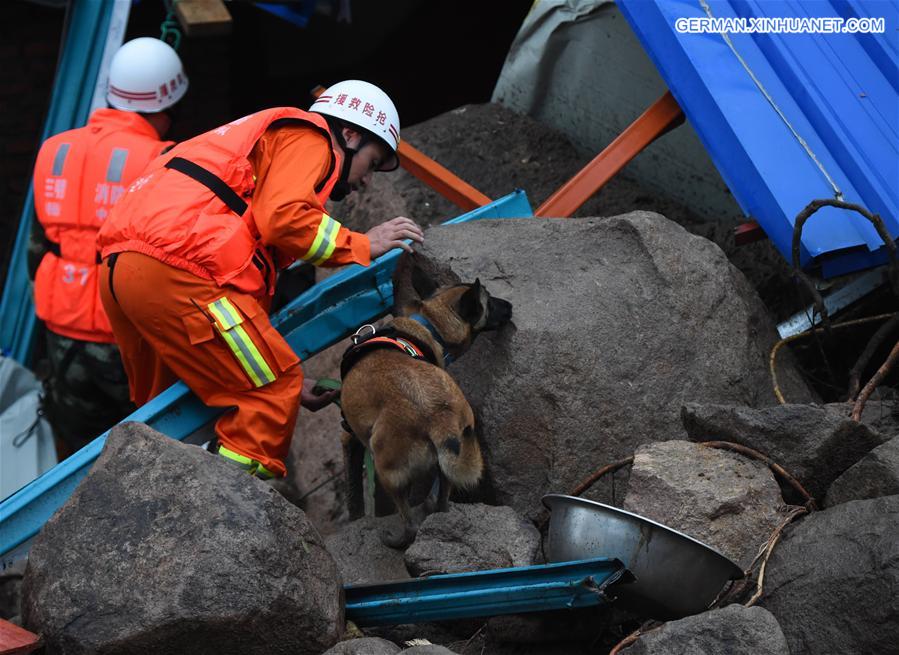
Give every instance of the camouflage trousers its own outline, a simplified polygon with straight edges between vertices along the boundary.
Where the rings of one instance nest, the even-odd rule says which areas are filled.
[[[44,413],[52,426],[56,437],[71,452],[77,451],[133,411],[135,407],[130,400],[128,383],[117,346],[113,344],[95,343],[70,339],[47,330],[47,355],[50,366],[50,376],[45,382]]]

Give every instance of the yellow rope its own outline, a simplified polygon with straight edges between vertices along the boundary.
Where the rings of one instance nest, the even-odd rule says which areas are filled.
[[[780,404],[787,404],[778,384],[776,366],[776,356],[781,347],[790,342],[809,336],[814,332],[819,333],[823,332],[824,328],[815,328],[814,330],[810,329],[798,334],[787,337],[777,342],[770,353],[769,360],[769,368],[775,395]],[[890,318],[896,315],[896,313],[888,313],[839,323],[832,325],[832,329],[838,329]]]

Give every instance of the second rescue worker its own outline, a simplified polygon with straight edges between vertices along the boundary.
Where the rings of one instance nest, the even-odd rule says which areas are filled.
[[[300,405],[316,410],[331,399],[311,394],[312,381],[305,382],[297,356],[270,323],[267,311],[278,271],[298,259],[320,266],[364,264],[396,247],[411,249],[403,240],[423,241],[422,229],[410,218],[396,217],[362,234],[351,231],[325,212],[325,203],[366,185],[374,171],[394,170],[398,166],[399,118],[393,102],[381,89],[367,82],[352,80],[332,85],[307,111],[286,107],[263,110],[186,141],[156,160],[129,188],[100,231],[99,241],[108,274],[101,276],[101,296],[123,356],[133,400],[141,406],[180,378],[209,406],[235,409],[222,415],[216,425],[220,454],[261,477],[281,476]]]

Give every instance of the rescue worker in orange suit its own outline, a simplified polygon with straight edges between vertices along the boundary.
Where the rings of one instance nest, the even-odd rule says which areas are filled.
[[[307,111],[286,107],[263,110],[183,142],[157,160],[132,184],[101,230],[99,240],[108,273],[101,278],[101,295],[123,355],[133,400],[141,406],[180,378],[209,406],[231,409],[216,421],[217,453],[261,478],[282,477],[300,405],[314,411],[330,402],[333,393],[313,394],[314,381],[304,381],[298,357],[269,321],[268,310],[277,272],[298,259],[319,266],[364,265],[393,248],[412,249],[404,240],[423,241],[422,229],[410,218],[396,216],[363,234],[349,230],[327,212],[324,205],[368,184],[374,171],[394,170],[398,166],[399,118],[392,100],[379,88],[366,82],[351,80],[332,85]]]
[[[29,248],[29,271],[34,283],[36,315],[45,323],[50,374],[46,384],[44,410],[54,429],[60,458],[70,455],[133,411],[126,377],[112,331],[97,289],[101,261],[95,239],[109,212],[140,172],[174,143],[161,140],[171,125],[171,110],[187,91],[188,81],[178,56],[168,44],[154,38],[138,38],[123,45],[111,60],[107,93],[108,108],[94,110],[85,126],[49,137],[38,152],[33,181],[36,220]]]

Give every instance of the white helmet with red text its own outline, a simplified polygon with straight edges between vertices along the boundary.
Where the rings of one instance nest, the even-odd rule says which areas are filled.
[[[161,112],[175,105],[187,91],[188,80],[179,57],[173,48],[159,39],[141,36],[126,43],[115,53],[110,64],[107,100],[110,106],[120,110],[147,113]]]
[[[384,163],[379,170],[394,170],[398,164],[396,154],[400,139],[400,125],[398,113],[394,104],[388,95],[378,87],[368,82],[357,80],[346,80],[328,87],[312,104],[310,111],[333,117],[351,125],[362,128],[382,140],[388,147],[394,156]]]

